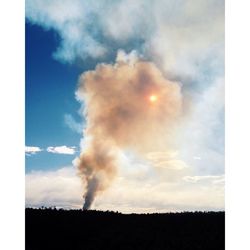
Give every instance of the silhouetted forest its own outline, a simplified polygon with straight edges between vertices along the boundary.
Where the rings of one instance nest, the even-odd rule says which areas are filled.
[[[189,212],[177,213],[155,214],[123,214],[116,212],[106,212],[90,210],[88,211],[77,210],[37,209],[26,208],[26,250],[105,250],[136,250],[138,249],[145,250],[225,250],[225,212]]]

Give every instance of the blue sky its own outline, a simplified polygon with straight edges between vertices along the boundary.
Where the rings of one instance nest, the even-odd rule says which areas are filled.
[[[76,94],[79,76],[89,70],[94,70],[101,62],[115,68],[119,60],[126,64],[130,64],[137,60],[148,61],[157,67],[166,79],[177,82],[181,89],[182,100],[184,109],[183,115],[176,129],[178,133],[173,142],[174,146],[167,152],[150,152],[151,162],[139,161],[133,154],[129,155],[124,150],[122,164],[118,168],[118,173],[112,185],[95,199],[93,207],[97,209],[107,209],[125,212],[137,212],[224,209],[224,0],[203,1],[167,0],[148,1],[144,0],[103,1],[73,0],[26,0],[26,98],[25,102],[26,116],[26,202],[28,206],[54,205],[62,207],[79,208],[82,204],[83,184],[77,176],[75,164],[72,163],[83,149],[87,142],[82,133],[85,117],[81,108],[85,100],[76,101]],[[156,161],[162,166],[162,160],[169,165],[159,170],[153,166]],[[154,199],[150,199],[147,193],[151,193]],[[122,202],[119,198],[123,194]]]
[[[59,38],[56,32],[50,30],[46,30],[36,25],[32,25],[26,22],[26,100],[25,106],[26,110],[26,145],[37,145],[46,151],[34,155],[26,156],[26,171],[37,170],[55,169],[63,165],[69,165],[74,158],[74,155],[57,154],[47,153],[46,148],[50,146],[61,146],[59,145],[76,146],[78,151],[81,135],[69,128],[65,122],[65,114],[72,115],[77,122],[82,123],[82,119],[78,112],[80,105],[75,98],[75,91],[77,84],[79,74],[85,68],[79,66],[61,63],[54,59],[52,55],[59,42]]]

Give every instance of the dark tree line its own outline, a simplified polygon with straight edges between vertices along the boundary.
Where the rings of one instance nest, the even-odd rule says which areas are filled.
[[[85,211],[79,210],[58,210],[54,208],[32,209],[27,207],[26,212],[26,250],[86,250],[102,250],[106,249],[111,250],[135,250],[139,249],[146,250],[221,250],[225,249],[225,212],[192,212],[157,214],[131,214],[127,215],[116,212],[106,212],[89,210]]]

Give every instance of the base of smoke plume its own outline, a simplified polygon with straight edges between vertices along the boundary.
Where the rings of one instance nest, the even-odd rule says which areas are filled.
[[[88,210],[90,207],[93,201],[98,188],[98,179],[94,177],[90,178],[92,179],[88,181],[87,190],[85,195],[84,198],[83,210]]]

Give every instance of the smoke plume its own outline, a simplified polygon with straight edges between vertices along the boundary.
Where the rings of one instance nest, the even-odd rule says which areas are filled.
[[[84,103],[84,115],[86,118],[86,126],[84,130],[84,147],[77,163],[80,176],[86,185],[86,191],[84,195],[85,201],[83,208],[88,210],[97,194],[107,188],[116,174],[116,170],[118,169],[119,155],[120,150],[133,150],[134,153],[142,155],[150,151],[165,150],[171,141],[174,126],[181,114],[182,110],[182,98],[180,85],[165,78],[159,69],[151,62],[135,60],[124,60],[120,55],[114,65],[108,64],[98,64],[95,70],[85,72],[80,76],[79,85],[77,93],[78,98]]]

